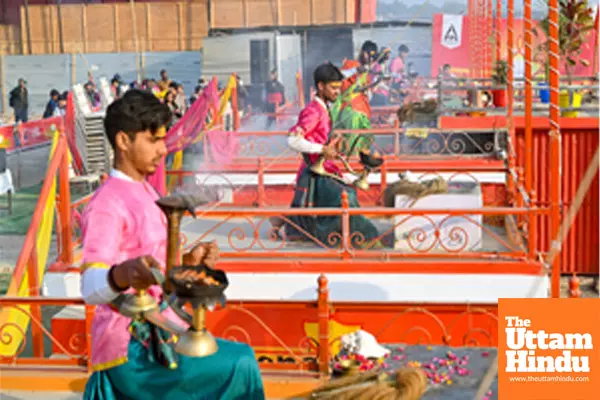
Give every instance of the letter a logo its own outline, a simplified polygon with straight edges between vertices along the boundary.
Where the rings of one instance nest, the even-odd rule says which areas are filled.
[[[443,21],[441,43],[445,48],[454,49],[460,47],[462,42],[462,29],[463,17],[460,15],[449,15],[443,14]]]

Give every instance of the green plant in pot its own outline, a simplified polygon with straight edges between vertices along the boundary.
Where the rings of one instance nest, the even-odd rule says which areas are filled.
[[[590,31],[594,29],[594,11],[588,4],[588,0],[559,0],[559,41],[558,46],[559,58],[561,62],[565,62],[565,72],[568,79],[568,84],[572,86],[572,80],[574,69],[578,63],[584,66],[589,66],[589,61],[580,58],[581,51]],[[560,106],[564,108],[573,107],[581,106],[582,92],[571,92],[567,90],[561,90],[560,95]],[[550,34],[549,29],[550,25],[549,18],[547,17],[539,23],[546,36],[546,42],[541,45],[541,50],[545,51],[548,56],[549,53],[549,39]],[[563,116],[577,116],[577,112],[564,112]],[[546,70],[549,76],[549,70],[547,65]],[[533,31],[537,36],[537,31]]]
[[[494,66],[494,70],[492,76],[494,86],[506,86],[508,82],[508,65],[507,61],[503,60],[497,60]],[[507,88],[505,87],[503,88],[496,88],[492,90],[493,102],[496,107],[507,107]]]

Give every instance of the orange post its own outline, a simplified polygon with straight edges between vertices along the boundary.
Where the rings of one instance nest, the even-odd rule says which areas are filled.
[[[495,29],[495,57],[496,61],[501,60],[501,30],[502,8],[502,0],[496,0]]]
[[[319,332],[319,350],[318,357],[319,371],[321,375],[329,375],[330,364],[329,366],[330,355],[329,342],[330,342],[329,331],[329,297],[328,280],[324,274],[321,274],[318,279],[318,310]]]
[[[266,202],[265,201],[265,191],[264,174],[265,170],[263,157],[258,157],[258,176],[257,201],[259,207],[264,207]]]
[[[41,306],[38,304],[32,304],[30,310],[32,318],[31,324],[33,351],[34,358],[44,358],[44,337],[41,325],[42,323],[42,317]],[[35,241],[27,264],[28,275],[29,297],[36,297],[40,296],[38,267],[37,252],[37,247]]]
[[[303,85],[302,77],[300,72],[299,71],[296,75],[296,80],[298,95],[298,104],[299,108],[303,109],[305,106],[304,92]]]
[[[529,260],[535,260],[537,251],[537,222],[536,213],[530,210],[528,220],[528,240]],[[531,210],[537,205],[537,201],[536,192],[532,189],[530,197],[530,205],[529,209]]]
[[[551,241],[559,237],[560,229],[561,167],[561,138],[559,120],[560,116],[559,97],[559,51],[558,46],[559,34],[558,23],[559,17],[558,0],[549,0],[549,31],[550,91],[550,150],[549,154],[550,174],[550,213]],[[555,249],[556,253],[552,263],[552,280],[551,287],[552,297],[560,297],[560,242],[551,242],[551,249]]]
[[[61,243],[61,260],[64,265],[71,266],[73,263],[73,250],[72,227],[69,175],[69,152],[65,151],[62,156],[59,171],[59,194],[60,196],[59,211],[60,226],[59,224]],[[62,131],[61,135],[66,137],[65,133]],[[66,148],[66,139],[64,142]]]
[[[508,130],[510,138],[509,142],[508,161],[509,170],[514,170],[515,164],[516,138],[514,126],[513,114],[514,82],[514,60],[513,56],[514,44],[514,0],[508,0],[507,5],[507,62],[508,66],[507,87],[507,95],[508,99],[507,106],[507,114]],[[509,196],[512,197],[511,205],[514,205],[514,200],[516,197],[516,185],[519,182],[514,182],[512,175],[508,173],[508,178],[507,187]]]
[[[349,207],[349,203],[347,191],[343,190],[341,200],[342,214],[341,219],[342,237],[342,241],[341,245],[342,249],[342,259],[351,259],[350,245],[351,247],[350,241],[351,237],[350,228],[350,216],[348,212]]]

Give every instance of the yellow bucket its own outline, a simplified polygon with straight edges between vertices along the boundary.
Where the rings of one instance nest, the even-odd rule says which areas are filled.
[[[560,92],[559,99],[559,106],[562,108],[576,107],[580,107],[582,102],[583,94],[579,92],[573,92],[572,95],[573,100],[571,105],[569,99],[569,93],[566,89]],[[573,118],[578,117],[578,111],[565,111],[560,114],[564,117],[569,117]]]

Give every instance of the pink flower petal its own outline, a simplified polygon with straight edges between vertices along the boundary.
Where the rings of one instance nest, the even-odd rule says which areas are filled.
[[[489,357],[490,353],[489,355],[489,352],[486,351],[481,353],[482,357]]]
[[[487,393],[487,396],[492,396],[493,393],[490,389]]]

